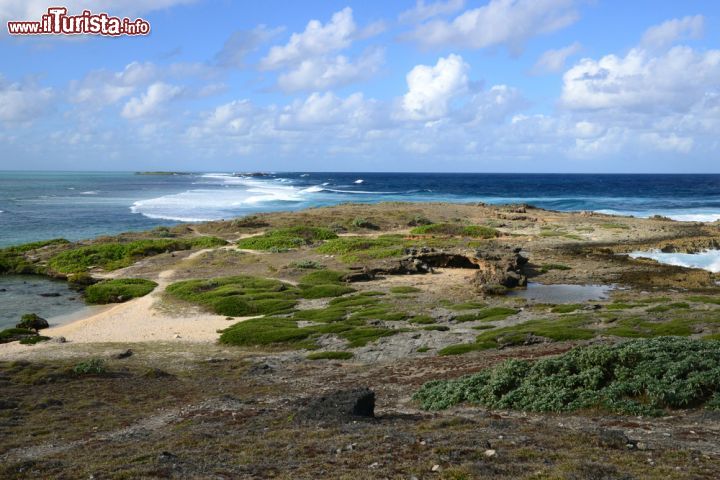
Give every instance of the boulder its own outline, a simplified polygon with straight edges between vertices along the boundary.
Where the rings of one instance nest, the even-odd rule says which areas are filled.
[[[308,420],[320,420],[343,421],[356,420],[362,418],[374,418],[375,398],[375,393],[368,388],[358,388],[349,390],[342,390],[327,394],[317,398],[311,399],[303,409],[298,413],[298,418]]]
[[[26,314],[21,317],[21,321],[16,325],[16,328],[19,328],[37,331],[41,329],[49,328],[48,321],[34,313],[29,313],[31,314]]]

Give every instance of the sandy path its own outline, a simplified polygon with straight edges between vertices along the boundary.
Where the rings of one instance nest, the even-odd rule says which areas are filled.
[[[77,321],[43,330],[41,334],[52,337],[64,336],[68,342],[84,343],[170,341],[181,342],[215,342],[219,336],[217,330],[226,328],[233,323],[224,316],[201,312],[174,315],[170,315],[153,308],[175,275],[176,269],[161,271],[156,279],[158,286],[150,295],[115,305],[108,309]],[[192,259],[213,249],[205,249],[193,253],[185,259]],[[18,345],[14,348],[38,348]],[[237,317],[234,322],[245,319]]]

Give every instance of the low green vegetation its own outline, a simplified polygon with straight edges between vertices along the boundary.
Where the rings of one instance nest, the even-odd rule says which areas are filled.
[[[48,341],[52,338],[50,337],[38,335],[33,335],[35,336],[31,336],[20,339],[19,343],[25,345],[34,345],[43,342]]]
[[[274,251],[292,249],[314,244],[324,240],[337,239],[337,234],[328,229],[317,227],[309,227],[300,226],[296,227],[282,228],[271,230],[263,234],[242,239],[237,242],[238,248],[256,250],[261,250]]]
[[[198,304],[219,315],[234,316],[246,316],[263,315],[291,311],[300,296],[300,290],[293,286],[277,280],[246,276],[234,276],[210,279],[190,280],[174,283],[167,287],[166,291],[170,296],[189,302]]]
[[[304,275],[300,280],[299,288],[302,292],[302,298],[312,299],[332,297],[336,297],[357,291],[342,282],[347,273],[329,270],[320,270]]]
[[[35,242],[0,249],[0,274],[25,274],[42,273],[39,268],[25,256],[25,254],[45,247],[70,244],[66,239],[54,239],[45,241]]]
[[[23,328],[10,328],[0,331],[0,344],[21,340],[32,337],[37,336],[35,331]]]
[[[378,230],[379,227],[363,217],[356,217],[351,221],[350,225],[355,228],[367,229],[374,230]]]
[[[421,314],[422,315],[417,315],[413,317],[408,320],[410,323],[417,324],[432,324],[436,322],[435,318],[429,315]]]
[[[551,264],[545,264],[541,265],[540,270],[542,273],[546,273],[553,270],[564,271],[571,270],[571,267],[568,266],[563,264],[549,263]]]
[[[404,240],[401,236],[393,235],[384,235],[376,238],[372,238],[359,236],[353,237],[342,237],[328,241],[316,249],[318,253],[338,255],[343,262],[350,263],[371,259],[377,259],[400,256],[405,252],[405,244]]]
[[[499,232],[495,229],[487,226],[475,225],[466,226],[446,223],[440,223],[438,224],[430,224],[418,226],[412,229],[410,233],[414,235],[428,235],[451,236],[459,236],[475,238],[481,238],[485,239],[499,236]]]
[[[126,242],[101,243],[69,249],[55,255],[48,262],[51,269],[58,272],[67,274],[83,272],[90,268],[99,267],[108,271],[126,267],[143,258],[169,252],[199,248],[210,248],[227,244],[225,240],[214,237],[203,236],[189,239],[151,239]]]
[[[421,292],[421,289],[417,288],[418,287],[406,286],[395,286],[397,287],[392,287],[390,288],[390,292],[394,294],[408,294]]]
[[[688,310],[692,307],[686,302],[677,302],[664,305],[660,305],[646,309],[646,312],[653,313],[660,313],[669,311],[674,310]]]
[[[320,360],[324,359],[333,360],[347,360],[351,359],[355,355],[351,352],[345,351],[326,351],[324,352],[315,352],[308,355],[307,358],[311,360]]]
[[[597,333],[589,327],[593,319],[582,315],[568,315],[557,319],[542,319],[532,320],[515,325],[499,328],[494,328],[484,331],[477,336],[475,343],[452,345],[440,350],[439,355],[455,355],[475,351],[520,345],[525,344],[530,337],[540,337],[555,341],[584,340],[593,338]],[[495,321],[497,317],[492,316],[484,318],[486,322]]]
[[[483,321],[489,322],[502,320],[510,316],[518,313],[520,311],[515,309],[506,307],[492,307],[483,309],[475,313],[472,313],[460,315],[454,318],[455,321],[460,322]]]
[[[563,304],[561,305],[557,305],[551,309],[552,313],[559,313],[563,314],[567,313],[571,313],[583,307],[583,305],[579,304]]]
[[[158,284],[156,282],[144,279],[134,278],[128,278],[126,279],[115,279],[105,280],[87,287],[84,291],[85,301],[89,304],[98,304],[121,303],[132,299],[141,297],[146,295],[153,291]]]
[[[475,374],[452,380],[427,382],[413,397],[424,409],[440,410],[462,403],[472,403],[495,409],[512,409],[524,411],[559,412],[589,409],[602,409],[616,413],[634,415],[661,415],[671,409],[700,407],[720,408],[720,342],[712,340],[693,340],[675,337],[664,337],[631,341],[621,344],[578,347],[558,357],[534,361],[510,360]],[[472,346],[455,346],[456,350],[471,350]]]
[[[447,304],[446,307],[451,310],[456,311],[471,310],[480,309],[488,306],[484,303],[471,301],[470,302],[466,302],[455,304]]]
[[[638,304],[632,304],[620,302],[614,302],[616,303],[608,304],[606,307],[607,310],[625,310],[637,308],[642,306],[644,305]]]
[[[685,298],[688,301],[707,304],[720,305],[720,297],[700,296],[690,296]]]
[[[611,327],[605,330],[606,334],[622,337],[636,338],[662,336],[690,336],[693,332],[693,327],[698,321],[686,318],[667,319],[659,321],[652,321],[645,318],[633,317],[619,320]]]
[[[315,340],[322,335],[335,335],[346,340],[350,348],[363,346],[380,338],[397,334],[400,330],[368,325],[369,321],[398,321],[408,317],[405,313],[394,311],[390,305],[381,302],[377,297],[357,294],[332,299],[326,308],[296,310],[283,316],[275,315],[240,322],[223,331],[220,338],[221,343],[243,346],[273,346],[281,348],[303,348],[312,349],[317,347]],[[298,322],[312,323],[299,328]]]

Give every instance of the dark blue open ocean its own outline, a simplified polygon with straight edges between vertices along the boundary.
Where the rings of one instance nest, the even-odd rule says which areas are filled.
[[[712,221],[720,219],[720,175],[482,174],[404,173],[279,173],[264,177],[240,177],[225,173],[197,173],[189,175],[163,176],[137,175],[130,173],[83,172],[0,172],[0,246],[58,237],[78,239],[181,222],[225,219],[257,212],[297,209],[348,202],[374,202],[391,200],[508,203],[523,202],[550,209],[563,210],[589,210],[626,215],[645,216],[660,214],[679,220]]]

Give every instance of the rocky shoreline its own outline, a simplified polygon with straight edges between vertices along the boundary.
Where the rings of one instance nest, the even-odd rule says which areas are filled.
[[[720,225],[540,210],[526,205],[380,203],[372,205],[344,205],[188,225],[73,243],[59,241],[2,250],[0,266],[6,272],[40,273],[81,283],[87,297],[119,302],[101,313],[57,329],[40,329],[42,336],[66,338],[67,343],[0,344],[0,383],[6,392],[0,410],[2,477],[61,476],[71,470],[98,477],[129,477],[339,478],[569,478],[711,478],[720,461],[720,423],[715,412],[699,404],[667,411],[664,417],[641,418],[595,409],[565,413],[525,413],[466,404],[441,412],[427,412],[411,397],[424,383],[479,372],[505,361],[547,358],[592,345],[619,345],[630,340],[677,336],[691,341],[712,341],[719,337],[720,276],[704,270],[672,266],[626,256],[633,251],[695,252],[719,246]],[[608,297],[579,302],[544,302],[507,294],[530,283],[548,286],[612,286]],[[87,411],[90,419],[67,424],[68,414]],[[136,291],[140,281],[154,284],[147,294]],[[90,452],[81,465],[74,452]]]

